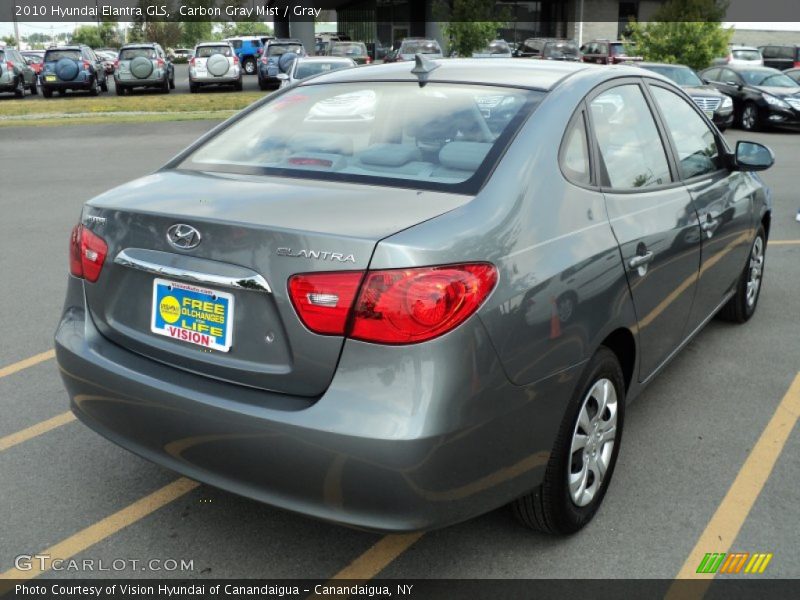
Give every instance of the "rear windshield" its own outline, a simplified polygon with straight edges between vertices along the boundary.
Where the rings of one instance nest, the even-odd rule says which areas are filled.
[[[119,57],[120,60],[131,60],[138,57],[142,57],[146,58],[153,59],[157,58],[155,50],[150,48],[129,48],[121,50]]]
[[[732,58],[740,60],[745,60],[758,61],[762,59],[761,53],[756,50],[745,50],[740,49],[736,50],[732,50]]]
[[[660,65],[658,66],[648,66],[644,68],[662,75],[670,79],[679,85],[684,86],[702,86],[703,83],[691,68],[679,66]]]
[[[345,43],[334,43],[331,49],[331,55],[336,56],[346,56],[350,57],[354,56],[359,57],[367,55],[367,50],[365,44],[361,43],[352,43],[349,42]]]
[[[43,59],[41,55],[33,54],[23,53],[23,56],[34,63],[41,63]],[[0,54],[2,54],[1,51]]]
[[[512,88],[439,83],[433,82],[421,87],[415,82],[359,82],[302,86],[280,95],[262,105],[212,138],[183,161],[179,167],[186,169],[344,181],[475,193],[523,120],[543,98],[542,92]]]
[[[268,56],[279,56],[286,53],[302,54],[302,45],[298,44],[271,44],[268,49]]]
[[[400,51],[401,54],[441,54],[441,49],[437,41],[429,41],[404,41],[401,46]]]
[[[294,79],[304,79],[312,76],[345,68],[351,67],[353,65],[342,61],[320,62],[322,61],[306,61],[298,64],[294,75]]]
[[[548,57],[555,58],[566,56],[579,56],[579,49],[576,43],[564,41],[566,42],[551,42],[546,45],[545,52]]]
[[[207,58],[215,54],[221,54],[224,56],[228,57],[232,56],[232,52],[229,46],[204,46],[197,49],[196,57],[201,58]]]
[[[610,43],[610,55],[615,56],[626,56],[633,52],[635,48],[632,44],[616,43]]]
[[[45,62],[54,62],[60,60],[64,58],[75,60],[81,60],[82,58],[81,52],[78,50],[48,50],[45,55]]]

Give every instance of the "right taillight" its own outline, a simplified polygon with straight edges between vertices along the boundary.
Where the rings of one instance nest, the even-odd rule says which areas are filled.
[[[485,263],[470,263],[417,268],[368,271],[365,276],[362,272],[341,272],[295,275],[289,281],[289,290],[292,302],[304,324],[314,332],[331,335],[346,335],[354,339],[381,344],[407,344],[423,342],[447,333],[462,323],[479,308],[496,284],[498,275],[495,266]]]
[[[96,282],[100,275],[108,250],[107,244],[101,237],[79,224],[73,228],[70,240],[70,272],[73,276],[85,279],[90,282]]]

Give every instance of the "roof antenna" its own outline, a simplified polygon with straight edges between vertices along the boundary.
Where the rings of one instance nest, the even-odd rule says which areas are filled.
[[[440,66],[439,63],[425,58],[422,54],[418,53],[415,56],[415,65],[411,72],[413,74],[417,75],[421,87],[426,83],[429,74]]]

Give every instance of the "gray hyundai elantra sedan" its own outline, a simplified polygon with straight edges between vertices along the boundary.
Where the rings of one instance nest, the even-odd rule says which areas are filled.
[[[191,478],[279,507],[343,524],[383,531],[423,530],[455,523],[510,503],[522,523],[561,535],[577,531],[594,516],[607,490],[620,447],[626,406],[715,314],[740,323],[754,315],[761,287],[771,211],[770,193],[756,173],[774,162],[769,148],[740,141],[733,150],[686,93],[664,78],[634,67],[509,60],[427,60],[332,72],[270,95],[211,131],[156,172],[89,200],[71,237],[69,289],[54,345],[73,412],[90,427],[120,446]]]

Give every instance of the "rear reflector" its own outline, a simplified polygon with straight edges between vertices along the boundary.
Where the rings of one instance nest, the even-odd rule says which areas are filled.
[[[96,282],[100,275],[108,250],[106,242],[96,234],[79,224],[73,228],[70,241],[70,272],[73,276],[85,279],[90,282]]]
[[[364,341],[383,344],[406,344],[422,342],[447,333],[462,323],[479,308],[497,282],[497,269],[492,265],[484,262],[419,268],[370,271],[365,274],[359,271],[315,273],[296,275],[289,279],[290,298],[301,320],[308,329],[317,333],[332,335],[343,335]]]

